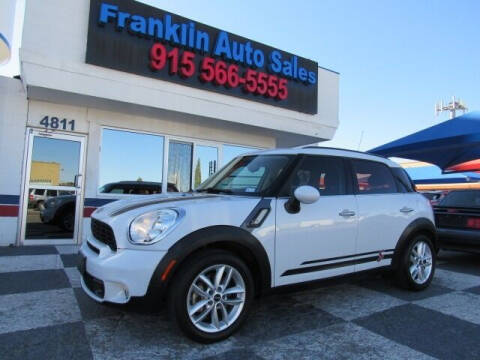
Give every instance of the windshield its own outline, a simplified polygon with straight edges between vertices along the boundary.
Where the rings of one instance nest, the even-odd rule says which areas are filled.
[[[243,195],[263,195],[270,191],[283,173],[294,157],[287,155],[254,155],[235,158],[217,173],[208,179],[198,187],[196,191],[200,192],[223,193]]]

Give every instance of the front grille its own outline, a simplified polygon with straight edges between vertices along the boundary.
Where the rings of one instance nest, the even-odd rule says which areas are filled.
[[[90,291],[98,297],[102,299],[104,298],[105,291],[104,282],[92,276],[86,272],[83,275],[83,279],[86,286]]]
[[[109,246],[111,250],[116,251],[117,247],[114,234],[112,228],[108,225],[104,223],[93,218],[91,218],[91,230],[94,237],[99,241]]]

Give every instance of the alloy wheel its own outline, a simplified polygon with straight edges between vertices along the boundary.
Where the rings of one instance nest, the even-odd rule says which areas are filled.
[[[413,281],[417,284],[421,285],[428,281],[431,274],[433,265],[432,261],[432,251],[430,247],[427,242],[422,241],[418,241],[412,248],[409,259],[409,269],[410,275]]]
[[[198,330],[210,333],[220,332],[226,329],[236,321],[242,312],[245,303],[246,295],[246,288],[244,280],[239,271],[230,265],[222,264],[218,264],[209,267],[202,271],[194,280],[190,286],[187,297],[187,309],[190,320]]]

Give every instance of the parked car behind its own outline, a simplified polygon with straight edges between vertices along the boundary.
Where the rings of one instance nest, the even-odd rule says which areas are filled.
[[[55,224],[68,231],[73,231],[75,221],[75,203],[76,197],[73,195],[65,195],[48,198],[43,204],[40,216],[42,223]],[[121,181],[123,182],[110,183],[103,186],[99,189],[99,193],[109,194],[130,195],[149,195],[161,193],[162,187],[162,183],[154,182],[132,181]],[[179,192],[174,183],[168,183],[168,192]]]
[[[441,191],[431,191],[421,192],[430,202],[432,206],[438,205],[443,198],[448,194],[448,191],[443,191],[439,190]]]
[[[480,190],[456,190],[449,193],[442,199],[438,205],[434,207],[435,220],[438,231],[439,243],[439,247],[443,249],[466,250],[480,252]]]

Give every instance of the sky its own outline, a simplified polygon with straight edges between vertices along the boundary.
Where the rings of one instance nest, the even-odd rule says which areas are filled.
[[[71,185],[75,180],[75,175],[79,174],[80,143],[76,141],[72,141],[60,139],[56,139],[41,137],[36,137],[33,146],[32,157],[32,161],[60,163],[60,184],[70,183]],[[55,186],[59,184],[51,184]]]
[[[434,109],[435,103],[441,100],[448,101],[453,96],[461,98],[471,110],[480,110],[480,100],[478,89],[480,81],[480,49],[478,19],[480,1],[476,0],[381,0],[300,0],[296,1],[220,0],[199,1],[189,0],[141,0],[146,3],[183,16],[316,61],[320,66],[340,72],[339,128],[333,140],[321,145],[367,150],[437,123],[447,119],[447,112],[435,118]],[[11,64],[0,68],[0,74],[11,76],[18,73],[18,55],[14,54]],[[19,46],[19,34],[22,10],[17,15],[16,35],[13,41],[14,49]],[[25,0],[18,0],[20,11]]]

